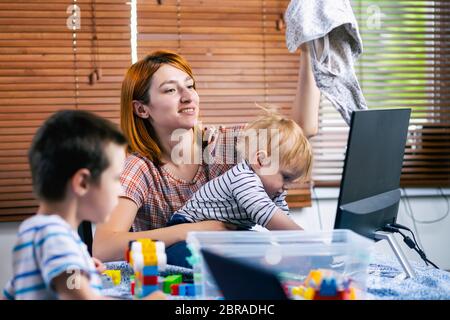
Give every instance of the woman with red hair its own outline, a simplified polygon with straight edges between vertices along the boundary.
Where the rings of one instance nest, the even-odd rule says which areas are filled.
[[[184,242],[188,231],[203,231],[226,230],[234,227],[220,221],[207,221],[165,227],[173,213],[182,207],[191,196],[206,182],[222,174],[238,162],[235,150],[238,136],[243,126],[212,128],[200,128],[198,124],[199,100],[195,85],[195,79],[190,66],[182,56],[169,51],[156,51],[130,67],[123,81],[121,95],[121,128],[128,140],[128,155],[121,178],[123,193],[108,223],[97,226],[93,246],[94,255],[104,261],[121,260],[128,242],[140,238],[148,238],[164,241],[167,247],[168,263],[188,267],[185,257],[188,253]],[[318,107],[320,96],[313,77],[307,48],[303,46],[300,61],[300,70],[297,94],[294,103],[292,117],[302,128],[306,136],[313,136],[317,130]],[[174,133],[178,138],[174,142]],[[179,160],[181,153],[183,160]],[[199,161],[198,154],[202,155]]]

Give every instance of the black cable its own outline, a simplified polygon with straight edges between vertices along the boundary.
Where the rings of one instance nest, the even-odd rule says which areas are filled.
[[[416,239],[413,231],[409,228],[403,225],[396,223],[391,223],[389,225],[395,228],[402,229],[410,232],[413,238],[414,242],[419,249],[423,251],[420,247]]]
[[[413,237],[414,240],[413,240],[417,248],[417,250],[416,250],[420,256],[424,259],[424,261],[429,263],[435,267],[435,268],[439,269],[439,267],[427,258],[424,252],[419,246],[415,238],[413,231],[407,227],[396,223],[390,225],[398,228],[406,230],[410,232]],[[402,236],[404,235],[400,232],[398,233],[402,234]],[[410,237],[405,236],[408,238]]]
[[[419,255],[425,262],[425,263],[428,267],[428,263],[426,257],[423,252],[418,246],[415,241],[411,240],[411,238],[407,236],[399,230],[400,229],[391,225],[393,224],[389,224],[384,227],[383,230],[386,231],[393,233],[399,233],[403,238],[403,240],[409,248],[415,250]]]
[[[424,260],[425,263],[428,267],[428,260],[425,254],[416,244],[412,239],[399,230],[398,233],[403,237],[403,241],[407,244],[407,246],[414,250],[418,253],[422,260]]]
[[[394,233],[396,233],[395,232],[400,234],[403,238],[403,240],[408,247],[416,251],[428,267],[428,263],[429,263],[434,267],[439,270],[439,267],[427,258],[425,252],[421,249],[420,248],[415,240],[414,234],[411,229],[408,228],[402,225],[395,223],[394,223],[386,225],[382,230]],[[413,236],[414,240],[413,240],[408,236],[399,230],[402,229],[409,231]]]
[[[416,240],[414,233],[411,229],[403,225],[396,223],[391,223],[390,226],[400,229],[406,230],[410,232],[413,238],[413,240],[415,244],[417,247],[418,251],[416,250],[422,258],[422,254],[423,252],[423,256],[428,260],[425,261],[428,266],[427,261],[434,266],[439,269],[436,265],[426,258],[426,256],[424,252],[425,251],[421,249],[417,241]],[[400,231],[399,233],[401,233]]]

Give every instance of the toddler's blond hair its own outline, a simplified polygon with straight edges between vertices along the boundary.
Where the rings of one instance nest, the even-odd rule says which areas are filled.
[[[294,173],[296,180],[304,182],[310,178],[312,163],[312,149],[308,140],[300,127],[296,122],[281,115],[275,106],[265,107],[257,105],[263,110],[264,114],[251,123],[247,124],[242,133],[238,142],[238,150],[240,156],[248,160],[253,155],[249,154],[250,132],[257,132],[257,135],[267,133],[267,145],[263,146],[257,146],[256,150],[260,150],[264,149],[267,153],[269,157],[271,156],[272,144],[275,141],[273,132],[278,132],[280,145],[278,146],[279,162],[280,168],[287,169]],[[260,129],[268,129],[263,131]]]

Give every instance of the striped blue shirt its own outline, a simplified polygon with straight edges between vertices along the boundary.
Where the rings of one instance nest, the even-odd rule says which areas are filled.
[[[252,227],[257,224],[265,227],[270,220],[277,209],[280,208],[289,216],[289,209],[285,200],[286,191],[271,200],[264,188],[261,180],[245,160],[244,160],[220,176],[211,180],[202,186],[182,208],[177,211],[174,215],[181,215],[189,222],[197,222],[205,220],[217,220],[234,224],[247,229]]]
[[[52,280],[63,272],[67,272],[69,276],[78,272],[86,274],[89,278],[90,285],[94,292],[100,294],[101,284],[101,279],[89,254],[86,246],[69,224],[58,215],[36,215],[26,220],[20,225],[16,243],[13,249],[13,276],[4,289],[2,294],[8,299],[23,300],[35,299],[39,300],[48,299],[58,299],[57,294],[52,287]],[[75,279],[70,285],[76,285]]]

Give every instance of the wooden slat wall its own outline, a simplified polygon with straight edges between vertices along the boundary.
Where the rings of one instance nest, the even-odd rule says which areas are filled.
[[[81,29],[77,31],[77,51],[78,97],[76,99],[74,58],[72,44],[72,30],[67,29],[66,20],[71,15],[65,11],[74,1],[54,0],[21,0],[7,1],[3,0],[0,4],[0,221],[11,221],[21,219],[36,211],[36,202],[32,193],[31,180],[26,154],[33,135],[42,122],[54,112],[61,109],[80,109],[89,110],[117,122],[119,118],[120,100],[120,87],[125,71],[131,62],[130,41],[130,6],[126,4],[126,0],[81,0],[75,1],[81,10]],[[92,8],[95,8],[95,22],[98,40],[98,64],[102,71],[102,78],[94,85],[89,85],[88,76],[93,70],[93,19]]]
[[[283,114],[289,114],[296,88],[299,63],[299,52],[292,54],[286,49],[284,28],[277,30],[277,23],[290,1],[285,0],[244,0],[163,0],[161,6],[155,1],[138,1],[137,13],[138,41],[138,59],[142,58],[150,52],[160,49],[169,49],[180,53],[187,58],[193,68],[201,103],[200,117],[204,124],[227,125],[246,123],[252,120],[259,111],[254,103],[279,105]],[[297,185],[295,190],[291,190],[288,200],[291,207],[311,206],[309,187]]]

